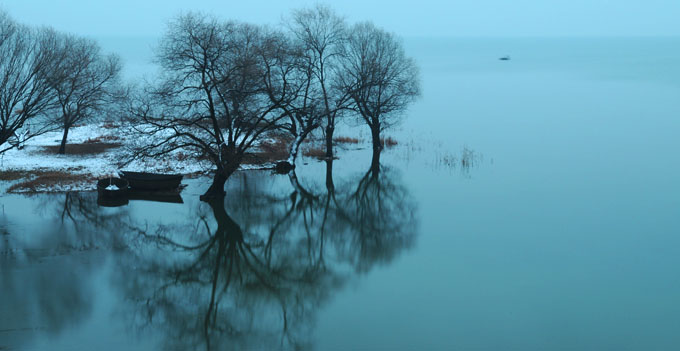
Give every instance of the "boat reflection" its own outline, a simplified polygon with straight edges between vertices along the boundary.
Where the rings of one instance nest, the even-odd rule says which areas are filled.
[[[134,189],[130,189],[127,194],[126,199],[129,200],[134,200],[155,202],[172,203],[180,204],[184,203],[183,199],[180,193],[180,190],[160,191],[147,191]]]
[[[128,326],[128,335],[119,338],[125,340],[162,339],[161,349],[305,349],[313,347],[313,334],[317,311],[350,281],[379,265],[389,263],[414,244],[417,234],[416,205],[395,171],[375,165],[354,179],[346,177],[336,186],[332,174],[325,174],[325,183],[297,177],[295,171],[283,176],[273,176],[266,172],[244,172],[228,183],[225,201],[206,203],[195,201],[183,205],[188,214],[184,217],[145,218],[143,205],[130,214],[129,207],[107,208],[97,206],[97,193],[71,193],[43,196],[38,211],[42,226],[49,232],[29,240],[3,240],[0,270],[3,279],[0,285],[0,329],[11,331],[3,335],[9,347],[20,348],[29,345],[36,335],[49,338],[60,334],[66,329],[86,328],[97,296],[109,296],[117,323]],[[54,255],[59,257],[47,267],[36,263]],[[8,237],[17,236],[8,225],[1,225]],[[21,328],[30,328],[29,332],[15,332]],[[97,269],[105,263],[108,268],[102,271]],[[332,160],[326,169],[332,173]],[[18,270],[20,264],[31,268]],[[101,274],[111,275],[102,281]]]
[[[138,231],[146,243],[122,261],[118,285],[123,287],[128,300],[136,302],[136,311],[127,314],[136,316],[135,329],[165,330],[166,349],[304,349],[311,346],[316,311],[357,274],[366,273],[375,265],[388,263],[414,244],[417,228],[414,202],[389,169],[382,169],[380,173],[370,170],[357,181],[348,182],[337,188],[328,185],[323,189],[307,189],[293,172],[287,174],[293,189],[289,194],[270,193],[262,182],[267,179],[250,173],[244,173],[228,188],[226,200],[200,205],[194,223],[173,227],[161,227]],[[129,264],[139,268],[130,274]]]
[[[104,207],[118,207],[128,205],[130,201],[141,201],[156,202],[180,204],[185,203],[180,193],[181,189],[165,191],[150,191],[133,189],[129,189],[123,195],[116,197],[104,197],[100,195],[97,200],[97,205]]]

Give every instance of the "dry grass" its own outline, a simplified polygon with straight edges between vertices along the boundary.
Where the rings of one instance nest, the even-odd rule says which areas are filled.
[[[335,138],[332,140],[336,143],[345,143],[356,144],[360,142],[360,140],[359,139],[345,136],[340,136]]]
[[[289,140],[279,137],[277,137],[270,141],[263,141],[259,146],[259,151],[245,154],[242,163],[245,164],[259,164],[275,162],[285,160],[288,156],[288,146]]]
[[[46,190],[46,189],[51,188],[57,185],[64,185],[87,180],[92,178],[92,175],[88,174],[74,174],[62,171],[47,171],[45,172],[31,173],[35,178],[14,184],[8,188],[7,192],[33,192],[33,193]]]
[[[195,172],[184,174],[184,178],[187,179],[194,179],[203,177],[207,176],[205,172],[198,171],[196,172]]]
[[[316,147],[309,147],[311,148],[306,148],[302,151],[304,156],[313,157],[317,158],[322,159],[326,157],[326,152],[324,149]]]
[[[96,143],[100,143],[116,141],[120,140],[120,137],[112,135],[104,135],[93,138],[89,138],[83,143],[91,143],[89,144]]]
[[[387,137],[385,138],[381,138],[381,143],[383,146],[384,147],[392,147],[398,145],[398,142],[394,139],[391,137]]]
[[[28,171],[24,170],[15,170],[12,169],[8,170],[0,171],[0,181],[11,181],[20,179],[28,177],[30,174]]]
[[[436,164],[437,166],[451,169],[459,169],[463,173],[467,174],[481,162],[484,156],[465,146],[461,150],[459,157],[450,152],[445,152],[437,156]]]
[[[465,146],[462,151],[461,154],[461,167],[466,168],[474,167],[477,162],[478,158],[479,160],[479,155],[472,150]]]
[[[446,153],[438,157],[439,158],[438,163],[443,166],[449,168],[455,168],[457,164],[457,160],[456,156],[450,153]]]
[[[103,124],[102,123],[102,128],[109,129],[113,129],[118,128],[121,126],[117,124],[112,122],[107,122]]]
[[[65,148],[65,153],[71,155],[90,155],[103,153],[111,149],[117,148],[123,145],[119,142],[99,142],[96,137],[95,139],[88,139],[86,142],[78,144],[67,144]],[[49,146],[45,146],[41,149],[43,153],[52,154],[56,154],[59,149],[59,145],[53,145]]]

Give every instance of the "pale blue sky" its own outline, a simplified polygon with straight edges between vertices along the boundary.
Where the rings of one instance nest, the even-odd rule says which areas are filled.
[[[344,0],[329,4],[351,21],[370,20],[403,36],[623,36],[680,35],[680,0],[453,0],[392,0],[388,1]],[[181,11],[194,10],[209,12],[224,18],[231,18],[260,23],[276,24],[290,9],[314,3],[316,1],[294,0],[266,1],[262,0],[123,0],[107,1],[85,0],[0,0],[0,6],[22,23],[50,25],[65,31],[96,36],[113,36],[124,35],[157,36],[161,34],[166,20]]]

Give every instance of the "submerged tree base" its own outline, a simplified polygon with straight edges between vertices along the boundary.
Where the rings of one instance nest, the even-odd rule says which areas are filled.
[[[224,189],[225,184],[228,177],[224,175],[220,172],[216,172],[211,185],[205,193],[199,197],[200,200],[206,202],[211,202],[217,200],[223,199],[225,197],[226,193]]]

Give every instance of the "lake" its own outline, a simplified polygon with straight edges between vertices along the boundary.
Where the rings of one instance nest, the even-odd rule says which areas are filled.
[[[364,144],[339,146],[339,159],[331,163],[303,157],[294,175],[274,175],[267,171],[244,171],[229,179],[224,205],[202,203],[197,198],[209,185],[208,179],[190,179],[181,204],[135,201],[119,208],[98,207],[95,192],[0,196],[0,350],[220,350],[225,349],[416,350],[672,350],[680,344],[680,184],[680,38],[408,38],[404,44],[422,68],[423,95],[394,130],[386,132],[400,143],[383,151],[380,170],[372,170],[368,128],[348,120],[338,134],[360,131]],[[152,39],[107,38],[102,45],[120,52],[129,65],[129,77],[151,70],[144,53]]]

